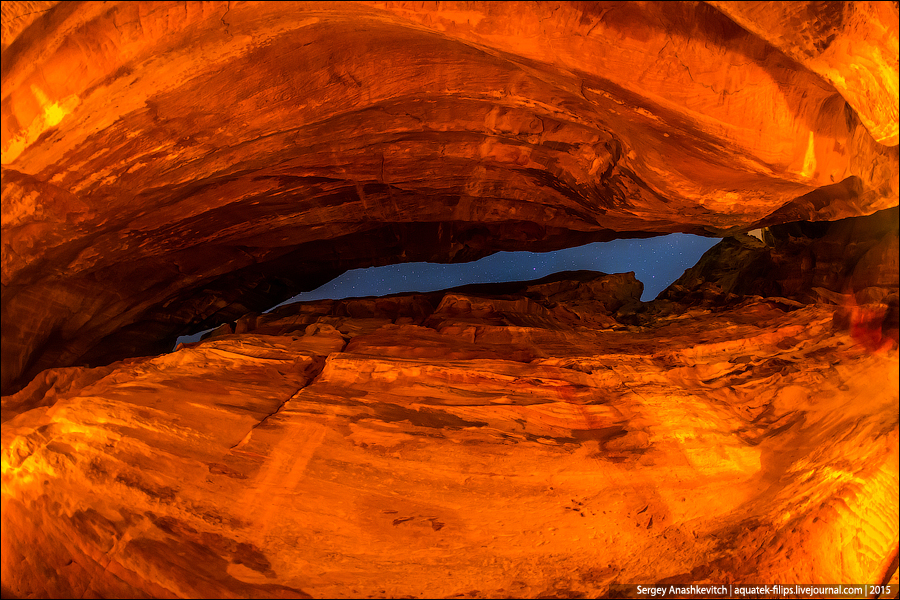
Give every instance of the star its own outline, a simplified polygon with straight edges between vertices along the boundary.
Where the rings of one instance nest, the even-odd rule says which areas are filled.
[[[697,262],[719,239],[683,234],[673,234],[645,239],[625,239],[602,243],[594,243],[547,253],[519,252],[498,252],[475,262],[454,264],[406,263],[352,270],[314,290],[302,293],[268,310],[293,302],[352,297],[378,296],[394,293],[435,291],[465,284],[531,280],[564,270],[590,270],[611,273],[635,272],[635,277],[644,284],[642,301],[650,301]],[[179,337],[178,343],[198,340],[202,334]]]

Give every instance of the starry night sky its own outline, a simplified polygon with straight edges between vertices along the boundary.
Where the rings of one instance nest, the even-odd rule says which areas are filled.
[[[283,303],[323,299],[337,299],[356,296],[376,296],[405,292],[423,292],[439,290],[467,284],[530,280],[566,270],[590,270],[612,273],[635,271],[636,278],[644,283],[643,301],[651,300],[698,261],[702,254],[718,242],[720,238],[711,238],[682,234],[673,234],[647,239],[631,239],[592,244],[546,253],[518,252],[499,252],[475,262],[457,264],[409,263],[352,270],[313,291],[302,293]]]
[[[456,264],[408,263],[352,270],[312,291],[302,293],[280,304],[312,300],[385,295],[404,292],[424,292],[445,289],[467,284],[531,280],[564,270],[592,270],[607,273],[633,272],[644,285],[642,300],[650,301],[697,262],[702,255],[720,240],[685,234],[673,234],[646,239],[627,239],[598,243],[546,253],[518,252],[499,252],[475,262]],[[177,343],[197,341],[204,332],[180,337]]]

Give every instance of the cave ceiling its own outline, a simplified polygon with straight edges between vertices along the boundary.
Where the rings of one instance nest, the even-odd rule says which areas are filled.
[[[266,308],[352,268],[406,261],[465,262],[499,250],[547,250],[607,239],[679,232],[716,236],[788,221],[833,219],[872,213],[897,203],[897,11],[893,3],[820,5],[801,3],[493,3],[425,5],[410,3],[5,3],[3,11],[3,387],[19,388],[44,367],[101,363],[124,356],[162,351],[175,337]]]
[[[876,583],[896,572],[897,525],[898,19],[897,2],[11,2],[2,3],[2,190],[3,594],[15,596],[365,596],[376,595],[567,596],[608,594],[611,582],[769,577],[832,582],[851,576]],[[534,282],[374,299],[326,301],[261,312],[352,269],[403,262],[467,262],[501,251],[548,251],[594,242],[681,232],[724,240],[653,303],[640,303],[641,284],[629,274],[569,273]],[[168,354],[177,337],[217,326],[211,338]]]

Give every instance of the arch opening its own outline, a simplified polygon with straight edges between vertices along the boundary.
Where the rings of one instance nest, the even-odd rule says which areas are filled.
[[[597,242],[550,252],[515,252],[501,251],[473,262],[448,264],[423,262],[403,263],[350,270],[315,289],[298,294],[267,309],[265,313],[290,303],[328,299],[337,300],[355,297],[385,296],[393,294],[433,292],[473,284],[525,281],[542,278],[559,272],[586,270],[613,274],[633,271],[637,280],[643,284],[642,302],[650,302],[687,270],[695,265],[702,255],[715,245],[720,239],[677,233],[650,238],[620,239],[607,242]],[[216,329],[218,325],[193,334],[179,336],[173,347],[198,341]]]

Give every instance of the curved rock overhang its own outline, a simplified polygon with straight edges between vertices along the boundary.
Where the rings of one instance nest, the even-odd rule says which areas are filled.
[[[832,219],[869,213],[897,204],[897,8],[893,3],[850,3],[825,7],[802,3],[497,3],[424,6],[413,3],[40,3],[4,3],[3,113],[3,389],[9,393],[49,366],[106,363],[113,359],[162,351],[177,337],[266,308],[352,268],[406,261],[467,261],[500,250],[547,250],[611,238],[678,232],[715,236],[788,221]]]
[[[161,597],[272,596],[592,596],[616,594],[615,582],[882,583],[896,577],[898,495],[898,10],[896,2],[328,3],[3,2],[2,205],[3,595]],[[631,274],[565,273],[533,282],[296,305],[256,313],[353,268],[407,261],[466,262],[500,250],[551,250],[590,242],[673,232],[727,238],[652,303],[639,303],[641,286]],[[175,337],[221,324],[211,338],[166,355]],[[742,234],[761,227],[765,242]]]

